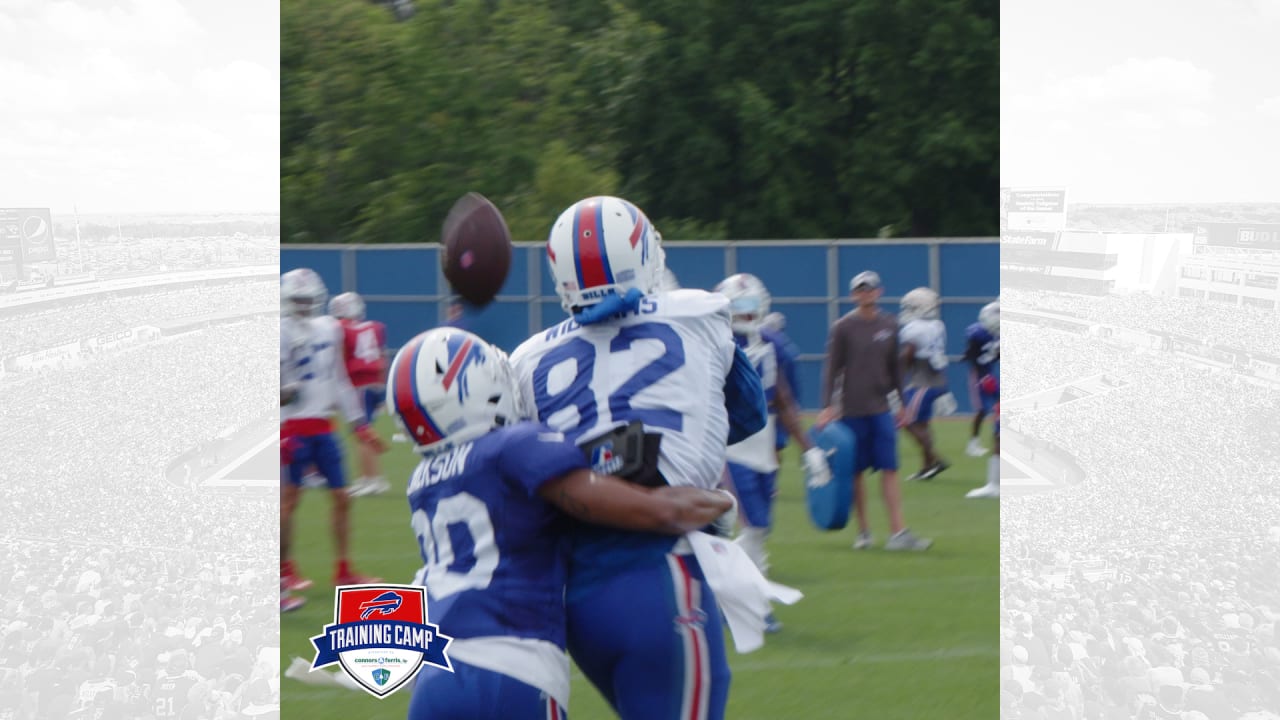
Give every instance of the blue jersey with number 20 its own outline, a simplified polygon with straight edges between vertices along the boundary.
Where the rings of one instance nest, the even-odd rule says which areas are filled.
[[[527,422],[501,428],[447,451],[425,457],[414,471],[408,489],[413,529],[418,538],[426,572],[420,578],[428,589],[430,621],[455,638],[502,636],[545,640],[565,647],[563,589],[566,577],[567,549],[563,536],[563,516],[536,494],[542,484],[588,465],[580,451],[560,434],[538,423]]]

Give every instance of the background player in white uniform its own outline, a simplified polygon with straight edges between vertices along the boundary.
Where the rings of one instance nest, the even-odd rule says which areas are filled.
[[[782,370],[782,348],[762,336],[763,320],[769,312],[771,299],[767,289],[755,275],[743,273],[727,277],[714,290],[730,300],[732,330],[736,342],[759,373],[769,411],[768,422],[763,430],[727,448],[728,471],[740,504],[739,518],[743,524],[738,541],[762,573],[767,573],[768,563],[765,542],[771,527],[771,511],[778,467],[776,445],[778,434],[777,427],[780,422],[803,449],[806,472],[815,483],[824,484],[831,477],[823,451],[812,446],[800,423],[798,405]]]
[[[358,440],[382,451],[384,446],[367,425],[342,361],[343,331],[337,320],[321,313],[328,293],[316,272],[303,268],[285,273],[281,279],[282,301],[287,309],[281,323],[281,377],[290,382],[282,391],[282,400],[289,400],[281,409],[281,436],[282,460],[286,467],[281,500],[281,583],[284,590],[304,590],[312,584],[297,573],[289,554],[292,537],[291,519],[298,502],[306,470],[313,465],[328,483],[333,504],[332,526],[336,549],[335,585],[341,585],[377,581],[354,573],[349,560],[349,502],[346,491],[342,456],[334,434],[332,415],[336,408],[351,425]]]
[[[903,425],[921,448],[923,456],[922,469],[907,479],[912,480],[930,480],[950,466],[938,455],[928,423],[935,413],[945,415],[955,411],[956,401],[947,388],[946,327],[939,317],[939,300],[937,294],[929,288],[921,287],[908,292],[901,301],[899,344],[906,381],[903,401],[904,409]]]
[[[502,353],[474,335],[458,329],[440,328],[421,334],[402,347],[391,368],[388,390],[396,417],[423,457],[409,484],[408,498],[425,566],[417,579],[430,593],[432,620],[454,638],[449,647],[454,673],[429,667],[418,679],[408,717],[417,720],[561,720],[569,703],[569,667],[565,652],[564,584],[568,570],[562,511],[581,520],[674,535],[699,528],[733,505],[726,493],[688,488],[645,489],[590,470],[585,455],[562,435],[539,423],[525,421],[508,363]]]
[[[340,321],[344,334],[343,357],[347,372],[364,412],[364,422],[373,427],[378,411],[384,406],[387,361],[386,330],[383,323],[367,319],[365,315],[365,302],[356,292],[347,292],[334,297],[329,304],[330,314]],[[348,491],[354,497],[371,494],[382,494],[391,488],[382,474],[378,452],[368,444],[362,443],[357,446],[361,471],[361,475]]]
[[[554,223],[547,245],[548,260],[564,309],[574,317],[524,342],[512,357],[522,394],[543,421],[589,451],[596,469],[612,469],[637,484],[715,488],[726,460],[726,437],[740,440],[764,428],[767,414],[758,376],[733,341],[726,298],[694,289],[662,292],[663,255],[656,232],[640,209],[620,198],[594,197],[573,204]],[[694,555],[679,551],[673,538],[579,526],[574,533],[574,558],[567,591],[569,650],[584,673],[623,719],[722,718],[730,680],[718,607]]]

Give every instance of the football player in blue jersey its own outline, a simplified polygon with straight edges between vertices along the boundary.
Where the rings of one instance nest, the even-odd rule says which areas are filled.
[[[964,359],[971,365],[970,388],[975,410],[971,437],[966,448],[967,455],[981,457],[988,453],[979,440],[982,422],[998,401],[994,380],[1000,355],[999,304],[998,300],[984,306],[979,312],[978,321],[968,326],[966,330],[966,347]]]
[[[525,421],[509,364],[503,353],[469,332],[441,327],[417,336],[400,350],[390,368],[387,391],[396,420],[424,457],[411,476],[407,493],[424,564],[416,580],[428,589],[431,621],[454,639],[448,649],[454,672],[428,667],[418,676],[408,717],[435,720],[561,720],[567,716],[569,685],[564,594],[568,565],[564,515],[587,522],[674,536],[702,527],[732,507],[732,498],[725,492],[684,487],[644,488],[591,470],[583,452],[545,424]]]
[[[771,312],[766,315],[762,323],[761,336],[768,342],[775,346],[780,372],[785,379],[793,397],[798,405],[802,390],[799,383],[798,362],[800,353],[799,349],[786,333],[786,316],[779,312]],[[780,453],[788,443],[790,435],[786,427],[780,423],[777,427],[777,436],[776,449],[779,455],[779,465],[781,462]]]
[[[755,434],[766,426],[767,410],[758,374],[731,337],[729,301],[721,295],[691,289],[665,290],[665,257],[658,234],[636,205],[616,197],[589,197],[570,206],[553,224],[546,247],[549,265],[568,320],[529,339],[513,353],[512,361],[523,396],[539,418],[602,461],[618,466],[617,474],[639,485],[713,488],[722,480],[727,445]],[[706,574],[687,540],[647,533],[606,530],[578,524],[573,533],[573,558],[567,593],[569,652],[586,676],[623,720],[722,719],[730,681],[719,608]]]

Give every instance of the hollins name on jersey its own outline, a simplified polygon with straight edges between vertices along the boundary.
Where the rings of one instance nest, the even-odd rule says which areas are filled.
[[[623,318],[633,315],[652,314],[658,311],[657,298],[644,298],[636,310],[629,310],[616,314],[613,319]],[[548,341],[553,340],[560,335],[580,329],[581,325],[575,320],[570,319],[550,329],[546,333],[544,340]]]

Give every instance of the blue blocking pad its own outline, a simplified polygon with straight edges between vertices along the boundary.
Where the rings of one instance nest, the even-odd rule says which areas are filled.
[[[852,431],[842,423],[834,420],[821,429],[813,428],[808,432],[812,443],[827,453],[827,458],[832,474],[832,480],[824,487],[810,488],[806,482],[806,499],[810,519],[819,530],[830,531],[843,529],[847,525],[853,501],[853,472],[856,448],[856,440]]]

